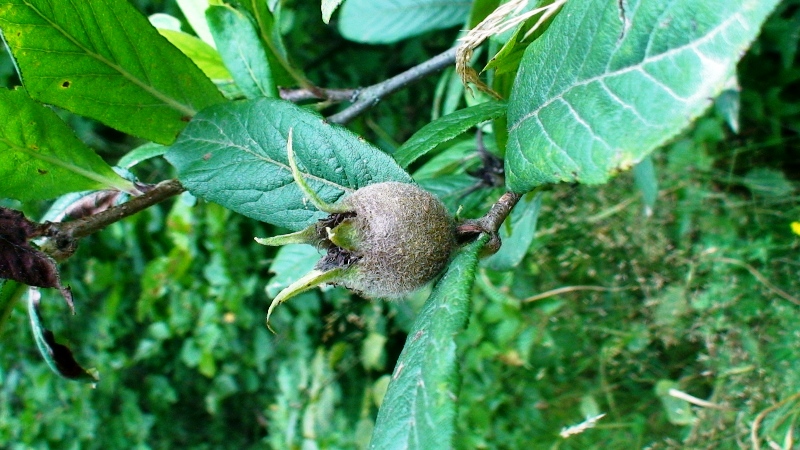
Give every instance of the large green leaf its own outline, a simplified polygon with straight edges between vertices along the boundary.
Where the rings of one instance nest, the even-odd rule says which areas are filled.
[[[96,153],[77,138],[72,130],[50,109],[34,102],[22,88],[14,91],[0,89],[0,144],[0,197],[15,198],[23,201],[49,199],[65,193],[84,190],[103,189],[134,190],[133,184],[118,175]]]
[[[509,103],[508,114],[510,131],[506,157],[507,183],[510,189],[521,192],[542,184],[563,181],[601,184],[618,171],[631,167],[686,126],[709,106],[734,71],[736,63],[757,34],[761,24],[778,0],[628,0],[572,0],[566,4],[546,33],[526,49]]]
[[[206,17],[221,56],[238,86],[248,98],[267,97],[278,97],[277,91],[265,50],[262,46],[257,31],[248,17],[229,6],[217,6],[211,5],[206,11]]]
[[[293,128],[293,148],[300,167],[312,189],[328,203],[333,203],[344,194],[369,184],[384,181],[412,182],[410,176],[389,156],[346,129],[326,123],[323,118],[307,110],[282,100],[263,98],[213,106],[198,114],[167,153],[166,158],[178,168],[180,181],[193,194],[255,219],[296,230],[301,229],[324,216],[307,201],[293,180],[287,157],[287,138],[289,130]]]
[[[464,24],[473,2],[464,0],[443,1],[439,0],[349,0],[341,6],[339,29],[345,38],[358,42],[377,44],[394,42],[430,31]]]
[[[506,104],[498,102],[487,102],[453,112],[426,125],[418,131],[401,146],[394,154],[395,159],[403,167],[407,167],[414,161],[440,144],[456,137],[470,128],[490,119],[495,119],[503,115],[506,110]]]
[[[126,0],[71,1],[67,0],[0,0],[0,28],[17,64],[23,82],[33,98],[98,120],[121,131],[166,144],[171,143],[186,123],[198,110],[224,100],[217,89],[189,59],[173,46]]]
[[[469,315],[470,295],[477,264],[477,254],[488,238],[483,237],[462,250],[453,260],[443,278],[439,281],[415,322],[399,358],[376,420],[375,427],[370,445],[370,449],[440,449],[451,448],[455,425],[456,405],[460,384],[456,350],[455,335],[466,328]]]

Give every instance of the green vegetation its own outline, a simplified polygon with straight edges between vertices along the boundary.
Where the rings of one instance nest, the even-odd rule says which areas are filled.
[[[427,1],[393,0],[416,5],[388,24],[392,1],[321,1],[332,25],[324,25],[317,2],[243,1],[197,9],[202,2],[99,0],[107,15],[75,2],[0,1],[0,29],[11,53],[0,56],[0,206],[20,211],[31,221],[60,220],[59,212],[89,214],[163,190],[164,196],[98,231],[73,226],[79,246],[36,239],[35,225],[0,215],[0,257],[9,258],[9,242],[46,268],[45,253],[59,261],[60,283],[71,287],[76,314],[71,315],[58,289],[41,288],[38,306],[17,281],[0,279],[0,447],[12,449],[420,448],[493,449],[663,449],[794,448],[800,431],[800,157],[799,65],[800,0],[688,2],[571,0],[527,37],[539,14],[485,41],[471,61],[488,87],[465,89],[454,69],[457,27],[473,28],[502,2],[458,2],[438,11]],[[314,267],[322,253],[309,245],[261,246],[252,239],[301,230],[324,217],[293,180],[286,149],[290,128],[297,162],[311,189],[328,204],[378,181],[414,182],[439,197],[460,222],[461,248],[438,283],[399,301],[365,300],[339,286],[302,292],[273,311],[269,333],[265,321],[270,300]],[[444,63],[395,93],[381,91],[396,74],[440,57]],[[513,210],[500,228],[486,225],[507,191],[516,191]],[[46,328],[71,349],[83,370],[62,354],[50,355]],[[500,251],[488,257],[494,231],[503,239]],[[142,14],[169,13],[151,18],[160,30],[150,27]]]

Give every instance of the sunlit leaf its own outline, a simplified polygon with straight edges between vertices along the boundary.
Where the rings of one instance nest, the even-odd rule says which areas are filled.
[[[77,139],[73,131],[50,109],[35,102],[21,89],[11,91],[0,89],[0,140],[0,177],[4,181],[0,185],[0,197],[15,198],[22,200],[33,200],[50,199],[69,192],[94,189],[112,189],[135,191],[133,184],[122,178],[91,149]]]
[[[212,80],[229,80],[233,78],[225,65],[218,51],[205,42],[197,38],[186,33],[163,29],[159,29],[159,33],[188,57],[201,69],[206,76]]]
[[[0,29],[19,69],[22,82],[33,98],[98,120],[118,130],[165,144],[171,143],[186,123],[198,110],[224,100],[211,81],[192,62],[173,46],[126,0],[94,0],[90,2],[62,0],[9,0],[0,3]]]

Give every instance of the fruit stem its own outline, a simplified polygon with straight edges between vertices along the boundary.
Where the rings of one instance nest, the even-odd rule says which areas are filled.
[[[500,248],[501,242],[498,232],[502,224],[508,216],[513,208],[521,199],[523,194],[507,191],[501,196],[484,216],[479,219],[469,219],[464,221],[458,225],[456,230],[457,240],[461,243],[471,242],[482,234],[488,234],[491,238],[482,251],[482,256],[487,256],[497,252]]]

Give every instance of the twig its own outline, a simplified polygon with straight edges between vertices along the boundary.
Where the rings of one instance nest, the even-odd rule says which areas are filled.
[[[169,198],[179,194],[185,190],[178,180],[166,180],[149,189],[142,195],[133,198],[127,202],[110,208],[99,213],[69,222],[60,222],[54,223],[50,222],[43,224],[42,234],[55,242],[57,247],[62,248],[66,246],[74,247],[75,241],[101,230],[107,226],[143,210]]]
[[[800,392],[793,395],[761,411],[754,420],[751,429],[751,439],[752,447],[756,450],[760,450],[760,444],[758,436],[758,431],[761,423],[769,413],[796,399],[800,398]]]
[[[635,289],[635,287],[628,286],[624,287],[609,287],[585,285],[579,285],[575,286],[569,286],[553,289],[527,298],[521,301],[523,303],[527,303],[570,292],[579,291],[594,291],[613,292],[625,290]]]
[[[482,252],[482,257],[496,253],[502,244],[498,232],[500,227],[511,211],[521,198],[523,194],[507,191],[495,203],[491,208],[482,218],[466,220],[457,226],[456,232],[459,242],[465,243],[474,239],[481,234],[485,233],[491,236],[491,240],[486,244]]]
[[[296,89],[280,88],[280,98],[292,102],[298,102],[308,100],[326,100],[336,102],[348,101],[353,102],[357,96],[359,91],[358,89],[336,89],[314,87],[310,88],[300,88]]]
[[[329,123],[345,124],[353,119],[368,109],[376,105],[382,98],[403,88],[409,84],[455,63],[456,48],[452,48],[404,72],[377,84],[362,89],[356,93],[353,104],[328,118]]]
[[[735,409],[725,406],[714,403],[701,399],[679,390],[672,388],[668,390],[668,395],[680,399],[697,406],[706,408],[719,410],[724,411],[736,411]]]
[[[718,258],[714,258],[713,260],[738,266],[746,269],[760,282],[766,287],[777,295],[787,300],[796,305],[800,306],[800,300],[780,288],[772,283],[762,274],[752,266],[742,261],[730,258],[722,257]]]

